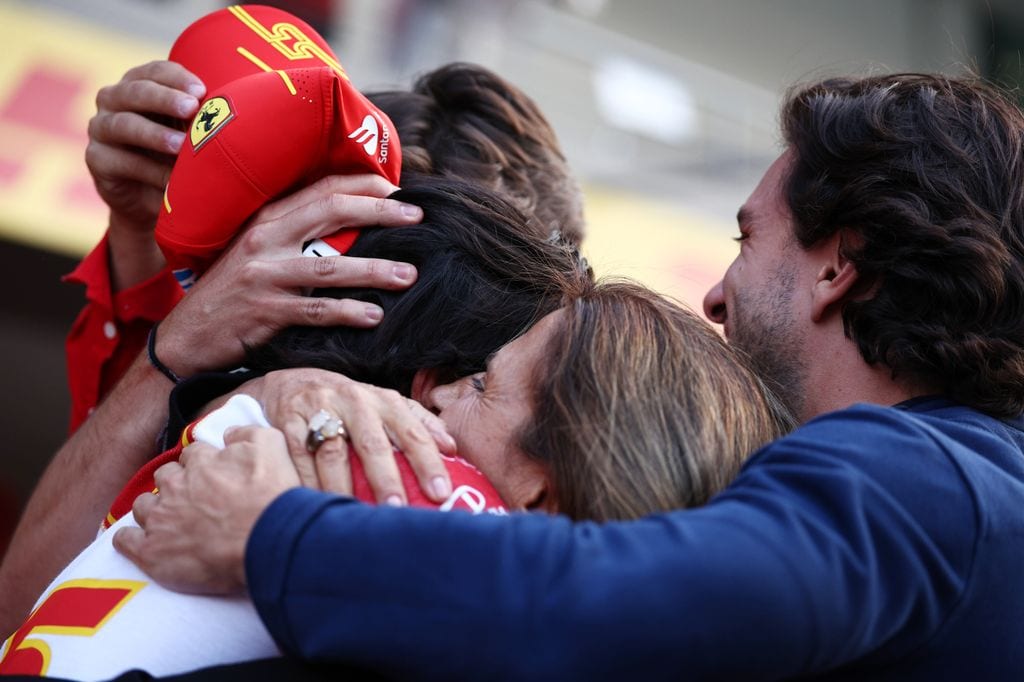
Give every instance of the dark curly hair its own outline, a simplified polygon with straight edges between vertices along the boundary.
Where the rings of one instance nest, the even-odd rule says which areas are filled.
[[[559,145],[554,131],[533,100],[518,88],[484,67],[467,63],[452,63],[426,73],[418,78],[409,91],[388,91],[367,93],[367,97],[392,119],[401,140],[403,156],[403,171],[475,182],[500,194],[531,218],[527,224],[536,235],[546,238],[556,233],[567,241],[578,244],[584,231],[582,194]]]
[[[799,242],[807,248],[842,230],[842,249],[858,271],[862,284],[842,309],[845,330],[867,362],[884,364],[897,377],[995,416],[1010,417],[1024,412],[1024,114],[993,88],[975,80],[920,74],[898,74],[856,79],[831,79],[790,92],[782,109],[782,130],[794,157],[785,190]]]

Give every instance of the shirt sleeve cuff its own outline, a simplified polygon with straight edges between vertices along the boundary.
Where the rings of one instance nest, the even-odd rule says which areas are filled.
[[[183,296],[183,292],[170,270],[165,268],[152,277],[134,286],[115,293],[113,297],[113,309],[115,318],[122,322],[129,322],[139,319],[156,322],[166,317]]]

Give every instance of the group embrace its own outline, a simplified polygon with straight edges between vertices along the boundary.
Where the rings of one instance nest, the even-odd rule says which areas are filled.
[[[631,281],[595,278],[578,250],[585,237],[581,195],[550,127],[531,99],[486,68],[458,63],[427,73],[407,91],[359,94],[314,29],[278,10],[246,5],[220,10],[185,30],[167,60],[139,67],[99,94],[86,159],[111,215],[107,236],[75,273],[90,297],[68,340],[75,428],[34,494],[0,570],[1,674],[132,680],[186,673],[181,679],[625,679],[1015,679],[1024,670],[1024,266],[1024,113],[993,88],[971,79],[916,73],[831,79],[794,87],[780,114],[784,149],[738,212],[739,254],[703,304],[725,337],[687,308]],[[318,112],[289,126],[294,139],[272,137],[298,96]],[[283,24],[303,48],[298,57],[275,44]],[[117,339],[98,342],[113,317]]]

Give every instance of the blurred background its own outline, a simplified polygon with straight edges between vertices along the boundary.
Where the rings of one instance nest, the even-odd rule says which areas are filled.
[[[374,0],[295,0],[274,3],[303,17],[328,37],[356,85],[366,90],[407,86],[418,73],[454,60],[475,61],[496,70],[535,98],[552,122],[585,189],[590,232],[585,251],[598,272],[633,276],[698,308],[704,291],[717,280],[735,253],[735,212],[779,149],[776,125],[779,96],[794,82],[830,75],[895,70],[975,71],[1014,90],[1023,73],[1024,3],[1015,0]],[[0,60],[0,270],[3,274],[0,353],[0,418],[5,436],[0,455],[0,545],[38,475],[66,435],[68,408],[62,341],[83,299],[82,290],[59,281],[102,235],[107,217],[82,161],[97,88],[115,82],[133,65],[164,57],[177,34],[195,19],[226,4],[205,0],[0,0],[0,22],[5,28],[4,60]]]

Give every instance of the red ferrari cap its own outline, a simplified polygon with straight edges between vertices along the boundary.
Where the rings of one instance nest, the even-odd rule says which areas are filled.
[[[171,48],[169,59],[183,65],[203,81],[209,93],[232,81],[244,76],[266,71],[327,66],[347,80],[347,75],[330,46],[312,27],[294,15],[277,8],[259,5],[235,5],[211,13],[195,21],[182,32]]]
[[[308,25],[279,9],[257,6],[236,6],[212,13],[186,29],[170,54],[208,83],[208,95],[189,128],[187,139],[172,170],[156,230],[156,239],[183,285],[206,269],[250,217],[269,200],[330,174],[377,173],[397,185],[400,176],[401,150],[390,120],[351,85],[329,47]],[[359,234],[353,229],[323,239],[343,254]]]

